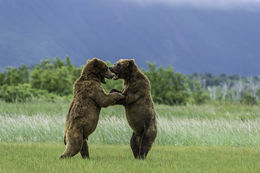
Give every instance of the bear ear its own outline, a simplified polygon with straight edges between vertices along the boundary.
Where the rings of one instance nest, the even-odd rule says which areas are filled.
[[[93,63],[93,66],[96,67],[98,66],[99,62],[100,61],[96,58],[94,58],[92,59]]]
[[[131,60],[127,60],[129,61],[129,65],[133,65],[135,62],[135,60],[133,59],[129,59]]]

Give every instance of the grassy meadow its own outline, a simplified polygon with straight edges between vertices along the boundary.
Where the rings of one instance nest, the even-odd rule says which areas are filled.
[[[196,173],[209,172],[213,173],[226,172],[230,173],[251,172],[259,172],[260,168],[259,164],[260,160],[260,150],[253,148],[214,147],[197,147],[193,146],[187,147],[159,146],[154,146],[153,150],[149,153],[149,157],[145,160],[135,160],[128,146],[123,145],[94,145],[90,146],[91,160],[84,160],[78,155],[72,159],[62,160],[58,160],[59,153],[63,152],[64,146],[60,144],[10,144],[2,143],[0,146],[0,172],[12,172],[16,173],[21,172],[89,172],[93,173],[98,172],[110,172],[117,173],[126,172],[130,173],[141,172],[149,172],[156,173],[161,172],[166,173],[179,172],[192,172]]]
[[[12,103],[0,102],[0,172],[160,172],[260,172],[260,106],[249,106],[237,104],[215,104],[176,106],[155,105],[158,119],[158,136],[152,150],[145,161],[135,160],[132,155],[129,143],[132,132],[126,120],[123,107],[119,106],[114,106],[102,109],[98,126],[96,130],[89,138],[90,156],[92,160],[82,160],[79,154],[74,158],[62,161],[58,160],[59,155],[64,151],[65,147],[63,143],[63,131],[66,115],[69,105],[69,101],[65,100],[61,100],[54,102],[50,102],[35,100],[35,101],[24,103]]]

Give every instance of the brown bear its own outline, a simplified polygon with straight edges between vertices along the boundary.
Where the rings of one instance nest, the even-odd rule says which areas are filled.
[[[102,61],[98,59],[94,58],[88,62],[83,69],[80,77],[76,81],[74,85],[74,97],[69,109],[66,120],[66,123],[64,133],[64,141],[66,148],[64,152],[59,158],[64,158],[71,157],[75,155],[80,151],[82,158],[89,158],[88,146],[87,141],[88,137],[96,128],[98,121],[101,107],[106,107],[110,105],[114,104],[119,100],[125,97],[120,93],[112,93],[106,94],[101,86],[101,82],[105,84],[105,78],[109,78],[111,79],[114,75],[109,69],[107,65]]]
[[[151,95],[151,90],[150,83],[148,79],[138,68],[134,61],[135,60],[121,59],[110,68],[111,71],[116,74],[114,80],[120,79],[124,79],[124,87],[122,91],[120,91],[113,89],[109,92],[112,93],[119,92],[126,96],[124,99],[119,100],[116,104],[120,104],[124,105],[127,119],[129,124],[133,130],[133,133],[130,142],[131,148],[133,152],[135,158],[140,159],[144,159],[147,155],[152,146],[157,134],[156,118],[156,114],[154,108],[153,101]]]

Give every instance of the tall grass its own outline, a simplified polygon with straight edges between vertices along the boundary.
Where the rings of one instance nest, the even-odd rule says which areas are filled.
[[[57,115],[63,115],[65,116],[69,107],[70,102],[65,100],[61,100],[54,102],[49,102],[45,101],[35,100],[35,101],[23,103],[21,102],[12,103],[8,103],[3,101],[0,101],[0,116],[9,115],[24,115],[31,116],[39,114],[46,115],[54,116]]]
[[[202,145],[211,146],[215,145],[228,146],[245,146],[260,147],[260,106],[254,106],[239,105],[231,104],[215,105],[199,105],[175,106],[155,105],[158,119],[158,136],[156,140],[156,145]],[[63,130],[67,111],[70,103],[65,100],[60,100],[55,102],[37,101],[25,103],[8,103],[0,101],[0,142],[45,142],[62,143],[63,139]],[[107,108],[102,109],[98,126],[95,132],[89,138],[89,143],[100,144],[129,144],[130,137],[132,132],[126,120],[124,110],[122,106],[112,106]]]
[[[221,118],[230,119],[235,119],[246,120],[260,118],[260,106],[252,106],[236,104],[226,104],[221,104],[197,105],[175,106],[159,105],[155,105],[156,112],[159,117],[172,118],[172,117],[187,118],[212,119],[217,119]],[[41,101],[36,100],[32,102],[22,103],[7,103],[0,100],[0,116],[8,115],[22,115],[33,116],[38,114],[50,116],[57,116],[61,115],[65,117],[67,113],[70,103],[68,100],[59,100],[55,102],[51,102]],[[112,106],[107,108],[102,108],[101,113],[101,117],[114,117],[112,116],[124,117],[124,108],[121,106]]]
[[[173,118],[158,117],[158,136],[156,140],[156,145],[170,145],[181,146],[186,145],[209,146],[241,146],[260,147],[260,119],[250,120],[245,121],[239,120],[234,120],[220,119],[214,120],[190,118],[179,118],[171,117]],[[30,116],[21,115],[17,116],[0,116],[0,142],[45,142],[62,143],[63,139],[63,132],[65,117],[63,116],[52,116],[40,115]],[[100,119],[97,129],[89,138],[89,142],[93,144],[128,144],[131,136],[131,130],[124,117],[113,116],[111,117],[104,117]]]

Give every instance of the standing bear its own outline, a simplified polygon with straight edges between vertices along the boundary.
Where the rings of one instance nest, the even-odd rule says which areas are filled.
[[[140,159],[144,159],[147,155],[152,146],[157,134],[156,118],[156,114],[154,108],[153,101],[151,95],[151,90],[150,83],[148,79],[138,68],[134,61],[135,60],[122,59],[117,62],[109,69],[116,75],[114,79],[124,79],[124,87],[122,91],[123,92],[113,89],[109,93],[114,93],[119,92],[126,96],[116,103],[124,105],[127,119],[129,124],[133,130],[133,133],[130,142],[131,148],[133,152],[135,158]]]
[[[69,109],[66,120],[65,128],[64,133],[64,141],[66,148],[64,152],[60,157],[61,159],[74,156],[80,151],[82,158],[89,158],[88,146],[87,141],[88,137],[96,128],[98,121],[101,107],[106,107],[110,105],[114,104],[119,100],[125,97],[120,93],[112,93],[106,94],[101,86],[101,82],[105,84],[105,78],[110,78],[110,79],[114,76],[105,63],[98,59],[94,58],[88,62],[83,69],[80,77],[76,81],[74,85],[74,97]]]

